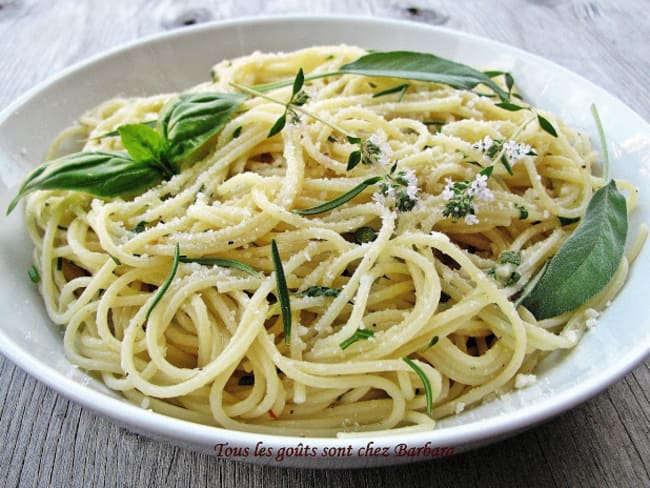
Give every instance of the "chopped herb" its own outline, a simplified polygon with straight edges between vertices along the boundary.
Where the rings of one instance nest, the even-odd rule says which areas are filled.
[[[290,301],[285,275],[276,241],[274,239],[271,241],[272,259],[275,272],[276,286],[280,304],[283,324],[284,338],[285,344],[289,344],[291,339],[291,327],[292,323]]]
[[[235,139],[239,137],[242,131],[242,126],[238,126],[233,132],[232,134],[232,138]]]
[[[376,230],[371,227],[367,226],[363,226],[355,230],[354,235],[354,239],[357,244],[362,244],[372,242],[376,239],[378,234]]]
[[[367,329],[357,329],[352,336],[338,344],[343,351],[356,342],[360,340],[366,340],[369,338],[374,336],[374,331]]]
[[[32,283],[36,283],[40,282],[41,277],[39,272],[35,265],[33,265],[29,268],[28,273],[29,277],[32,282]]]
[[[572,218],[566,217],[558,216],[558,218],[562,226],[570,225],[574,223],[578,222],[582,219],[579,217]]]
[[[336,297],[340,294],[341,290],[340,288],[333,288],[324,286],[314,285],[296,293],[295,295],[298,297],[318,297],[322,296],[327,297]]]
[[[117,266],[121,265],[121,261],[116,257],[110,254],[109,255],[110,257]]]
[[[427,409],[427,413],[431,416],[433,409],[433,394],[431,385],[428,378],[424,372],[414,361],[407,357],[402,357],[403,361],[407,363],[411,367],[421,380],[423,384],[425,392]]]
[[[516,266],[520,265],[522,260],[521,252],[517,251],[503,251],[500,256],[500,263],[503,264],[510,263]]]
[[[432,337],[427,346],[427,349],[433,346],[439,342],[439,336],[436,335]]]
[[[515,206],[519,212],[519,220],[524,220],[528,218],[529,214],[527,208],[522,205],[516,204]]]

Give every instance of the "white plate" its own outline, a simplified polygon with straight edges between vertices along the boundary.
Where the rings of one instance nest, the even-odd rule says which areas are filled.
[[[347,43],[380,50],[434,50],[436,54],[476,66],[512,71],[526,98],[590,133],[597,140],[588,105],[597,103],[611,146],[613,175],[635,181],[642,190],[630,227],[633,235],[641,222],[650,222],[650,126],[623,103],[586,80],[550,62],[505,45],[453,31],[404,22],[333,17],[285,18],[249,19],[197,27],[133,43],[70,68],[22,97],[0,115],[0,207],[3,212],[27,170],[40,161],[50,140],[88,108],[115,95],[151,94],[182,89],[208,79],[210,67],[218,60],[243,55],[257,49],[267,51],[290,50],[311,45]],[[624,290],[575,349],[543,363],[537,384],[440,422],[436,431],[380,437],[370,434],[356,439],[309,439],[251,434],[203,426],[153,413],[130,404],[70,364],[63,354],[61,331],[49,321],[36,288],[27,277],[32,251],[20,209],[1,221],[0,290],[0,351],[33,376],[70,399],[137,432],[212,454],[219,443],[248,449],[248,455],[238,458],[252,462],[311,467],[349,467],[378,465],[428,459],[425,450],[415,457],[399,456],[398,444],[413,448],[424,446],[453,449],[455,453],[509,436],[568,409],[598,393],[634,367],[650,353],[650,323],[644,279],[650,275],[650,258],[647,247],[636,262]],[[290,454],[282,459],[255,455],[256,443]],[[387,448],[388,457],[363,455],[368,442]],[[305,457],[287,449],[301,445],[316,449],[319,456]],[[333,458],[320,456],[325,450],[335,448],[340,456]],[[222,450],[224,457],[232,451]]]

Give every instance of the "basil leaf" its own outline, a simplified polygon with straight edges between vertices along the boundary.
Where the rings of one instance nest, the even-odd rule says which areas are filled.
[[[623,255],[628,228],[626,200],[618,190],[614,181],[610,180],[608,184],[599,189],[592,197],[584,217],[574,232],[565,242],[558,252],[549,262],[548,267],[531,293],[523,300],[523,304],[539,319],[552,317],[576,308],[601,291],[611,279],[618,267]]]
[[[93,138],[95,140],[104,138],[109,137],[115,137],[120,135],[119,130],[122,126],[120,126],[115,130],[105,133]],[[157,120],[153,119],[155,120],[146,121],[139,124],[140,125],[144,125],[151,128],[155,128],[157,125]]]
[[[405,79],[444,84],[459,89],[472,89],[479,84],[484,84],[493,90],[503,100],[508,100],[508,94],[503,90],[487,75],[469,66],[439,57],[433,54],[408,51],[393,51],[389,52],[373,52],[339,68],[339,72],[345,74],[354,74],[375,77],[385,77]]]
[[[246,95],[227,93],[190,93],[181,95],[163,109],[159,122],[158,130],[166,142],[168,148],[166,154],[167,161],[177,170],[184,159],[190,156],[197,150],[210,138],[219,132],[232,117],[246,98]]]
[[[185,263],[197,263],[203,265],[226,267],[237,269],[255,277],[259,277],[259,273],[251,266],[243,262],[237,260],[225,258],[190,258],[186,256],[180,256],[179,261]]]
[[[133,160],[127,154],[107,152],[82,152],[68,155],[42,164],[29,175],[16,196],[10,204],[7,210],[7,215],[14,209],[20,199],[27,194],[36,190],[69,190],[85,192],[95,196],[106,197],[126,196],[136,194],[148,189],[160,181],[162,177],[160,169]]]
[[[293,212],[302,215],[315,215],[329,211],[342,205],[353,199],[368,187],[382,180],[382,176],[376,176],[365,180],[347,192],[331,200],[317,206],[304,209],[294,209]]]
[[[165,147],[164,141],[157,131],[144,124],[127,124],[118,128],[118,132],[122,143],[129,154],[136,162],[142,162],[159,161],[164,151]]]

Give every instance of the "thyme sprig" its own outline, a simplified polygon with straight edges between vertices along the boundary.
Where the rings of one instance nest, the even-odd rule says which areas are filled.
[[[347,141],[356,147],[349,155],[347,162],[347,170],[351,170],[360,163],[368,165],[382,164],[384,157],[383,151],[376,137],[363,138],[349,132],[341,126],[314,113],[303,108],[309,97],[302,89],[305,78],[301,67],[293,82],[292,97],[286,103],[265,93],[257,88],[243,85],[236,82],[230,82],[231,86],[249,95],[260,97],[270,102],[285,106],[285,111],[275,122],[269,132],[268,137],[272,137],[285,128],[288,113],[291,118],[291,122],[296,123],[300,121],[300,115],[310,117],[344,136]]]
[[[369,329],[357,329],[354,334],[340,343],[339,346],[343,351],[353,344],[361,340],[366,340],[375,335],[374,331]]]

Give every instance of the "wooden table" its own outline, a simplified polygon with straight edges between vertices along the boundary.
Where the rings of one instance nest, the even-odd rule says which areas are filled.
[[[62,398],[0,356],[0,486],[291,486],[444,486],[650,486],[650,360],[644,363],[605,392],[585,404],[533,430],[485,448],[447,459],[391,468],[350,471],[293,470],[234,463],[194,453],[136,435]],[[466,31],[517,46],[557,62],[611,91],[650,121],[650,98],[648,94],[650,25],[649,0],[573,0],[443,1],[354,0],[338,1],[254,0],[172,1],[134,0],[92,1],[0,0],[0,109],[40,81],[71,64],[119,44],[152,34],[204,22],[246,16],[296,13],[313,14],[340,13],[406,19]]]

